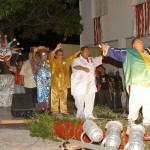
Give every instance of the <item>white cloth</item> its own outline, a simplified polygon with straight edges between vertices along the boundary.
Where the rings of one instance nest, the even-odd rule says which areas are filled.
[[[32,88],[36,87],[36,82],[35,82],[33,73],[32,68],[30,61],[31,60],[27,60],[23,65],[21,70],[20,75],[23,75],[24,77],[24,87],[28,88]]]
[[[145,87],[137,85],[131,85],[131,89],[129,101],[129,112],[128,119],[131,120],[135,121],[138,117],[140,108],[143,107],[142,111],[143,115],[143,124],[148,124],[146,123],[150,124],[150,87]]]
[[[81,56],[75,59],[74,60],[71,66],[72,66],[71,84],[71,92],[73,96],[76,94],[77,94],[81,95],[80,94],[84,95],[88,93],[92,93],[97,91],[95,79],[95,68],[101,64],[102,64],[102,58],[101,56],[93,58],[91,57],[89,57],[89,62],[80,55]],[[79,66],[86,67],[90,69],[90,72],[88,73],[82,70],[77,70],[73,68],[75,66]]]
[[[95,79],[95,68],[101,64],[102,64],[102,58],[101,56],[93,58],[91,57],[88,58],[89,62],[80,55],[81,56],[75,59],[74,60],[72,64],[72,68],[71,83],[71,92],[75,99],[75,104],[77,108],[77,117],[79,117],[83,115],[86,119],[87,118],[91,116],[92,116],[93,107],[94,107],[95,92],[97,91]],[[80,66],[89,68],[90,72],[88,73],[84,71],[80,70],[77,70],[73,68],[75,66]]]
[[[89,118],[93,116],[94,101],[95,97],[95,92],[91,93],[87,93],[86,95],[74,95],[75,101],[75,105],[77,109],[77,113],[76,116],[79,117]]]

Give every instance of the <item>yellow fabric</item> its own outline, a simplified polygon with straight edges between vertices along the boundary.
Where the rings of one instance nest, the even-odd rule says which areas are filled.
[[[147,58],[146,54],[142,53],[143,52],[138,51],[144,60],[148,71],[150,75],[150,61],[148,57]]]
[[[70,87],[70,67],[72,62],[75,57],[76,59],[77,53],[75,53],[72,55],[68,57],[64,58],[61,61],[54,58],[55,55],[52,51],[49,56],[49,60],[51,68],[51,86],[54,90],[58,91],[59,90],[64,90]]]
[[[65,90],[59,90],[57,91],[52,88],[51,91],[51,112],[54,113],[59,113],[59,105],[60,107],[60,112],[66,114],[67,114],[67,89]]]
[[[103,50],[103,56],[106,56],[108,52],[109,48],[109,47],[105,50]]]

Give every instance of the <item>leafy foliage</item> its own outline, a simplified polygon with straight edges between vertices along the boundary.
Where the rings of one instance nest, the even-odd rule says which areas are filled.
[[[5,0],[1,0],[0,11],[0,32],[5,34],[6,33],[11,35],[9,36],[13,36],[15,29],[19,30],[23,38],[36,38],[36,36],[40,33],[44,34],[47,30],[51,30],[59,34],[63,34],[65,38],[74,34],[75,34],[79,35],[82,31],[82,26],[80,23],[81,18],[79,14],[79,10],[75,5],[77,1],[78,0]]]
[[[33,121],[28,121],[27,124],[30,131],[30,135],[33,137],[39,137],[45,140],[46,139],[48,139],[54,141],[58,141],[57,138],[55,138],[54,134],[55,136],[54,122],[54,116],[51,116],[47,113],[43,113],[45,114],[35,114],[36,119],[32,120]]]
[[[26,122],[26,123],[30,131],[30,135],[33,137],[38,137],[44,139],[42,140],[48,139],[54,141],[59,141],[55,134],[55,124],[60,121],[63,128],[66,132],[64,133],[66,140],[67,140],[70,134],[70,131],[73,130],[71,126],[70,125],[68,129],[68,124],[74,124],[74,128],[76,129],[76,127],[79,123],[83,122],[83,120],[69,116],[65,117],[61,115],[51,115],[47,113],[39,114],[35,113],[35,119]]]

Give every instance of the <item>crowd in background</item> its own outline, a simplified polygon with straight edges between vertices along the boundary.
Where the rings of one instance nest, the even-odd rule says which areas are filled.
[[[15,90],[15,93],[24,93],[32,95],[34,106],[40,111],[46,111],[49,109],[52,113],[56,114],[60,114],[68,115],[67,105],[67,101],[68,89],[71,85],[71,93],[75,101],[75,105],[77,109],[76,117],[88,119],[95,119],[93,112],[94,104],[100,106],[104,105],[108,106],[111,112],[115,112],[119,109],[122,108],[121,97],[123,90],[122,80],[120,76],[118,70],[115,75],[111,74],[106,74],[105,68],[102,65],[102,61],[103,57],[110,57],[118,61],[122,62],[124,71],[125,82],[126,90],[129,96],[129,108],[128,121],[133,124],[138,118],[140,109],[142,108],[143,122],[144,125],[150,125],[150,103],[149,99],[150,95],[150,49],[144,47],[144,43],[138,38],[135,38],[132,42],[132,48],[112,48],[106,44],[102,44],[100,47],[103,52],[103,56],[94,57],[90,57],[90,51],[88,47],[83,47],[75,53],[67,57],[63,57],[63,52],[61,48],[61,44],[58,44],[55,49],[48,54],[48,48],[42,47],[33,47],[32,51],[29,54],[29,58],[26,62],[18,61],[16,66],[12,66],[5,60],[6,63],[9,68],[9,70],[15,74],[15,82],[14,86]],[[72,72],[70,75],[70,69],[71,68]]]
[[[97,67],[96,72],[97,91],[96,96],[95,105],[103,106],[106,105],[110,108],[110,111],[112,111],[116,112],[117,110],[122,108],[122,104],[121,97],[123,90],[123,86],[122,79],[119,73],[119,71],[116,71],[116,73],[110,72],[112,73],[106,74],[105,68],[101,65]]]
[[[14,94],[24,93],[32,95],[34,107],[39,111],[45,111],[49,110],[53,113],[58,114],[68,114],[67,105],[67,100],[68,88],[70,88],[70,81],[71,83],[71,92],[75,100],[75,104],[77,109],[77,117],[85,117],[94,118],[92,113],[95,100],[95,105],[101,106],[105,105],[109,107],[111,112],[112,112],[120,108],[122,108],[121,97],[123,90],[122,80],[117,70],[116,75],[106,75],[105,69],[102,65],[102,58],[101,56],[93,58],[90,55],[89,49],[86,47],[81,48],[81,52],[80,50],[73,54],[67,57],[63,58],[63,52],[61,49],[61,44],[58,44],[54,50],[49,53],[49,49],[45,47],[33,47],[29,53],[27,62],[18,61],[16,66],[12,66],[5,60],[6,63],[9,68],[9,70],[15,74],[15,84],[14,88],[15,90]],[[71,82],[70,79],[70,66],[72,69]],[[80,54],[79,58],[77,56]]]

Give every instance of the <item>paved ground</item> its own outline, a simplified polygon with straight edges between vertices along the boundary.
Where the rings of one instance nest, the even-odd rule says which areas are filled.
[[[14,119],[11,114],[11,108],[9,107],[0,107],[0,120],[9,120]]]
[[[28,129],[26,125],[24,124],[2,124],[4,125],[0,125],[0,150],[60,150],[59,146],[63,143],[61,142],[53,142],[48,140],[44,141],[38,138],[32,137],[30,137],[30,134]]]
[[[61,143],[52,142],[47,140],[46,141],[42,141],[42,140],[38,138],[34,138],[30,137],[29,132],[27,129],[7,129],[1,128],[0,131],[0,149],[3,150],[60,150],[59,145],[61,145]]]
[[[0,150],[60,150],[60,148],[59,146],[64,142],[53,142],[48,140],[44,141],[38,138],[33,137],[35,138],[30,137],[29,131],[26,125],[22,124],[0,124]],[[20,118],[16,118],[12,117],[11,113],[11,109],[9,108],[0,107],[0,121],[3,120],[11,120],[22,119]],[[74,111],[74,105],[71,104],[71,108],[69,105],[69,109],[72,111]]]

